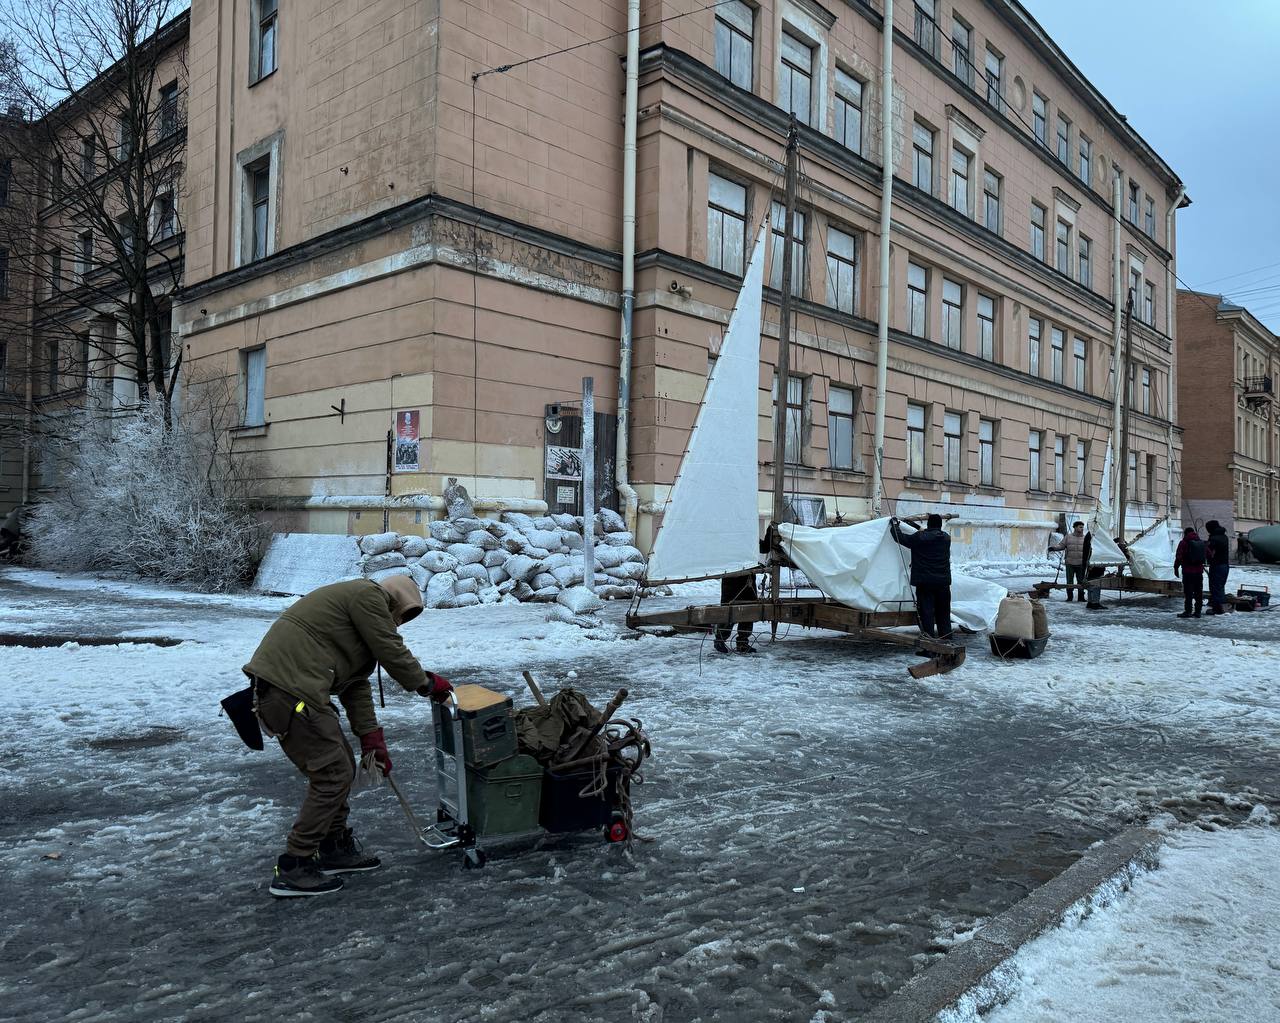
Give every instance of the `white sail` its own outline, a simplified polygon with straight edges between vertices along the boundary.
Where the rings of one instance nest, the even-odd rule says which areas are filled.
[[[712,369],[701,406],[648,563],[647,579],[653,583],[703,579],[753,569],[761,564],[758,495],[759,460],[758,435],[761,314],[765,243],[768,237],[768,220],[762,226],[719,354]]]
[[[1129,558],[1134,577],[1153,580],[1173,581],[1178,579],[1173,570],[1174,557],[1172,540],[1167,519],[1163,519],[1138,539],[1128,545]]]
[[[1091,547],[1090,564],[1097,566],[1118,566],[1128,564],[1128,560],[1123,552],[1114,541],[1114,517],[1111,504],[1112,450],[1108,443],[1104,461],[1104,466],[1097,508],[1087,528],[1091,536]]]

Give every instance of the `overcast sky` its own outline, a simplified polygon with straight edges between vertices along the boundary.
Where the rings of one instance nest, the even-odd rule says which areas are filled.
[[[1073,61],[1185,182],[1193,204],[1178,214],[1177,272],[1191,288],[1224,292],[1251,311],[1275,332],[1280,328],[1280,0],[1022,0],[1026,7]]]

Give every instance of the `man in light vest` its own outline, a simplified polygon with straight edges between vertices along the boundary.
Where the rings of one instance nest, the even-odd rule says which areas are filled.
[[[1066,571],[1066,598],[1069,602],[1074,600],[1073,594],[1078,591],[1080,601],[1085,601],[1085,586],[1091,554],[1092,540],[1091,534],[1086,531],[1085,522],[1077,520],[1073,525],[1071,532],[1065,535],[1060,543],[1049,548],[1050,551],[1063,552]],[[1073,588],[1073,580],[1077,586]]]

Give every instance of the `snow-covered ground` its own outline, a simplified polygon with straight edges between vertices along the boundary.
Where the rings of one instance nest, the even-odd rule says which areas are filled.
[[[988,1023],[1074,1023],[1081,1020],[1124,1020],[1137,1023],[1201,1020],[1280,1021],[1280,956],[1277,952],[1277,931],[1280,927],[1280,887],[1276,877],[1280,858],[1280,830],[1270,826],[1270,814],[1258,813],[1258,826],[1206,832],[1185,825],[1172,834],[1161,852],[1159,868],[1137,876],[1130,891],[1106,907],[1048,933],[1024,947],[1012,961],[1016,987],[1008,1001],[982,1018]]]
[[[916,683],[906,675],[909,652],[792,630],[772,641],[758,630],[759,655],[719,657],[702,638],[628,638],[617,603],[594,633],[548,621],[540,604],[425,613],[404,630],[426,667],[526,699],[519,671],[529,668],[547,690],[573,683],[601,704],[622,684],[654,741],[654,757],[635,796],[640,830],[656,840],[624,851],[589,834],[492,854],[484,871],[462,872],[458,858],[417,847],[385,789],[356,795],[352,822],[387,865],[332,899],[277,904],[264,891],[303,784],[276,749],[250,754],[218,713],[218,699],[243,685],[240,669],[286,598],[202,596],[147,586],[5,569],[0,575],[0,634],[177,638],[181,644],[0,648],[0,1020],[258,1019],[495,1021],[852,1019],[944,952],[952,940],[1067,867],[1089,844],[1160,810],[1206,824],[1235,822],[1257,802],[1280,806],[1279,612],[1179,622],[1174,601],[1129,598],[1104,613],[1054,601],[1049,652],[1037,661],[998,662],[976,636],[960,670]],[[389,682],[383,719],[399,781],[423,814],[434,806],[428,707]],[[716,597],[711,586],[652,603],[656,608]],[[1277,584],[1278,574],[1254,569],[1232,579]]]

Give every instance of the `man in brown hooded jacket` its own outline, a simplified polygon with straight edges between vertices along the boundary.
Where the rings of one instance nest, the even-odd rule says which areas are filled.
[[[259,718],[267,734],[277,738],[287,756],[309,780],[307,795],[276,866],[270,890],[277,898],[335,893],[344,886],[339,874],[377,869],[380,859],[363,854],[348,825],[348,798],[354,778],[355,759],[330,699],[335,696],[343,706],[353,733],[360,739],[362,755],[372,752],[384,773],[392,769],[383,731],[376,719],[369,677],[378,663],[405,689],[440,701],[447,697],[452,687],[446,679],[425,670],[403,642],[397,628],[417,616],[423,609],[421,594],[411,577],[395,575],[379,583],[361,579],[323,586],[292,604],[271,627],[243,670],[254,682]]]

